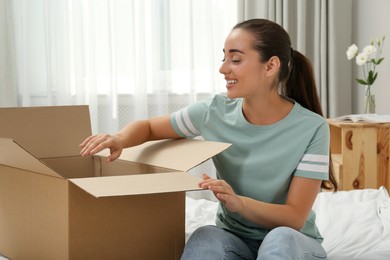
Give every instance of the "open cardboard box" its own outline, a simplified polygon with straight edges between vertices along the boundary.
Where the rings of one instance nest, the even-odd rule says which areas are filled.
[[[125,150],[119,159],[110,163],[105,162],[104,152],[96,156],[80,157],[78,144],[91,134],[89,110],[87,106],[59,106],[55,107],[0,108],[0,254],[12,259],[179,259],[185,243],[185,191],[197,190],[199,179],[184,172],[228,148],[229,144],[182,139],[151,142]]]

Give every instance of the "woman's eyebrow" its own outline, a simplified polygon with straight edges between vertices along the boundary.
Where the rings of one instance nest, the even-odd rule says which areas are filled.
[[[229,51],[227,52],[232,53],[236,52],[240,53],[245,54],[244,52],[238,49],[229,49]],[[223,49],[224,54],[225,53],[225,49]]]

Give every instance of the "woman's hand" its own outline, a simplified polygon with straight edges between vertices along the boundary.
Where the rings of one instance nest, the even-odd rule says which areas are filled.
[[[82,149],[80,153],[83,156],[88,156],[93,155],[107,148],[110,149],[110,156],[106,157],[108,162],[112,161],[118,158],[122,152],[124,145],[124,140],[118,135],[98,134],[100,135],[94,135],[87,138],[79,145]]]
[[[203,180],[199,183],[199,187],[204,189],[208,189],[213,192],[215,196],[220,202],[224,204],[227,209],[232,212],[239,212],[244,206],[244,200],[234,192],[230,185],[226,181],[212,178],[206,174],[202,174]]]
[[[107,161],[112,161],[119,158],[124,148],[136,146],[148,141],[155,140],[182,138],[174,130],[170,122],[170,115],[167,115],[146,120],[142,120],[131,122],[114,135],[104,134],[94,135],[87,138],[80,144],[81,150],[80,154],[83,156],[93,155],[101,151],[106,148],[110,149],[110,156],[107,157]]]

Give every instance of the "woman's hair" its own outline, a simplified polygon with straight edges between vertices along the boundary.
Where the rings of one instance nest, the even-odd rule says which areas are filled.
[[[322,116],[323,116],[322,108],[318,94],[311,62],[302,54],[292,48],[290,37],[283,27],[274,22],[264,19],[251,19],[237,24],[233,29],[242,29],[252,34],[254,39],[252,48],[258,52],[262,63],[267,62],[271,57],[275,56],[279,58],[280,62],[280,69],[278,77],[280,89],[280,93],[294,100],[306,108]],[[332,162],[330,159],[329,181],[322,181],[321,188],[328,189],[338,190],[338,185],[334,173]]]

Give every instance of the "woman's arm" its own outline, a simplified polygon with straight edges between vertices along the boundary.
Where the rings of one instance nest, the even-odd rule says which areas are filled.
[[[108,161],[112,161],[118,158],[124,148],[135,146],[151,140],[172,139],[181,138],[173,129],[170,122],[170,115],[165,116],[133,122],[127,125],[114,135],[104,134],[93,135],[85,139],[80,145],[82,149],[80,153],[83,156],[87,156],[95,154],[106,148],[110,149],[110,156],[106,158]]]
[[[205,175],[204,180],[199,185],[203,188],[213,191],[215,195],[226,207],[229,211],[237,213],[252,222],[269,229],[280,226],[287,226],[299,230],[303,227],[314,202],[320,189],[321,180],[311,179],[300,177],[293,177],[289,190],[287,199],[285,204],[273,204],[255,200],[250,198],[236,195],[230,186],[225,181],[221,180],[212,179]]]

